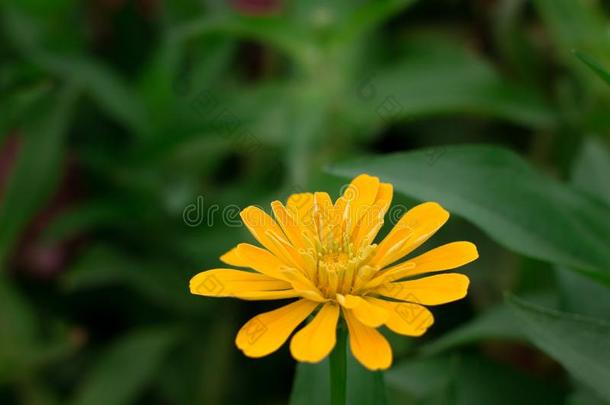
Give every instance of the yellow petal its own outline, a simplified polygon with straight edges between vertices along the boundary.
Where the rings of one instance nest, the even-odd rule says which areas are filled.
[[[275,300],[291,298],[302,298],[303,295],[299,292],[293,289],[288,290],[266,291],[257,291],[241,292],[234,294],[235,298],[243,300],[251,301],[264,300]]]
[[[236,345],[247,357],[263,357],[275,351],[287,340],[289,336],[300,323],[309,316],[318,305],[318,303],[303,299],[287,305],[272,311],[260,314],[249,320],[239,331],[236,338]]]
[[[402,263],[399,265],[383,270],[379,272],[371,279],[365,282],[362,288],[363,290],[376,288],[384,284],[397,280],[404,278],[411,271],[415,268],[415,264],[409,261]]]
[[[334,238],[338,231],[338,221],[336,218],[336,212],[329,195],[324,192],[314,192],[313,207],[313,219],[317,237],[323,244],[328,242]]]
[[[397,265],[384,270],[366,285],[365,288],[369,288],[404,278],[422,274],[453,269],[464,265],[477,259],[478,253],[475,245],[469,242],[452,242],[431,250],[419,256]]]
[[[375,200],[374,204],[381,208],[381,212],[382,217],[388,209],[391,203],[393,196],[393,185],[389,183],[380,183]]]
[[[346,308],[351,309],[354,316],[362,323],[367,326],[375,328],[384,324],[387,320],[390,314],[386,309],[373,304],[359,296],[351,295],[345,295],[337,294],[337,298],[340,304]]]
[[[372,243],[384,222],[384,217],[391,203],[393,195],[393,186],[388,183],[380,183],[375,200],[375,201],[364,213],[358,222],[353,232],[352,240],[354,244],[354,246],[359,248]]]
[[[249,206],[240,213],[241,218],[246,226],[259,243],[287,264],[301,268],[305,267],[302,257],[298,253],[292,246],[279,226],[271,217],[258,207],[253,206]]]
[[[352,310],[343,310],[349,332],[349,338],[351,351],[355,358],[365,367],[370,370],[381,370],[389,368],[392,362],[392,353],[390,345],[382,334],[375,329],[364,325],[353,315]]]
[[[406,212],[395,226],[379,245],[374,256],[371,260],[370,265],[382,268],[400,259],[421,245],[439,229],[449,219],[449,213],[438,204],[433,202],[429,202],[418,205]]]
[[[326,217],[331,216],[331,212],[333,209],[332,199],[331,199],[329,194],[325,192],[315,192],[313,199],[313,212],[316,213],[322,214]]]
[[[273,235],[277,238],[285,238],[284,234],[277,224],[269,215],[259,208],[254,206],[249,206],[240,212],[240,216],[246,226],[259,243],[279,257],[282,257],[282,253],[277,251],[276,242],[269,236]]]
[[[409,275],[421,274],[430,272],[441,271],[452,269],[462,266],[475,260],[479,257],[477,249],[474,243],[463,241],[446,244],[431,250],[421,255],[410,260],[409,261],[415,264],[415,269]]]
[[[375,202],[377,196],[380,183],[379,178],[365,174],[361,174],[352,180],[348,188],[344,191],[343,198],[345,198],[349,204],[349,227],[345,228],[347,233],[351,236],[353,230],[360,220]]]
[[[328,301],[322,295],[319,289],[300,271],[296,269],[292,269],[288,268],[283,271],[285,277],[294,289],[299,292],[301,296],[317,302],[323,302]]]
[[[379,178],[377,177],[366,174],[360,174],[353,179],[348,187],[344,191],[342,196],[348,201],[360,201],[369,202],[369,204],[373,203],[377,194],[377,190],[379,185]]]
[[[224,254],[220,257],[220,260],[226,264],[233,266],[240,267],[249,267],[248,263],[244,263],[246,262],[237,254],[237,247],[235,247],[230,250]]]
[[[331,351],[335,345],[336,341],[336,328],[339,315],[339,306],[333,303],[326,303],[311,322],[294,335],[290,344],[290,349],[293,356],[297,361],[317,363],[326,357]]]
[[[280,201],[274,201],[271,205],[275,218],[294,247],[298,249],[305,249],[307,246],[297,220],[291,211],[286,209]]]
[[[240,267],[248,267],[268,276],[283,280],[287,279],[282,270],[288,266],[269,251],[247,243],[241,243],[220,258],[225,263]]]
[[[384,284],[376,289],[375,292],[383,296],[413,303],[418,303],[424,305],[438,305],[461,299],[466,296],[469,283],[469,279],[465,275],[456,273],[449,273],[436,275],[414,280]]]
[[[292,194],[288,199],[286,205],[287,209],[291,211],[296,221],[299,225],[304,233],[313,234],[314,230],[313,213],[313,193],[298,193],[296,194]]]
[[[230,269],[212,269],[198,274],[191,279],[189,284],[191,293],[199,295],[221,297],[234,296],[239,298],[241,294],[245,296],[253,292],[272,291],[277,292],[281,290],[293,290],[292,285],[287,282],[256,273]]]
[[[432,313],[426,307],[416,304],[410,303],[392,302],[375,298],[366,298],[371,304],[379,306],[386,309],[389,313],[388,318],[384,324],[391,330],[396,333],[408,336],[420,336],[424,334],[429,327],[433,324],[434,320]]]

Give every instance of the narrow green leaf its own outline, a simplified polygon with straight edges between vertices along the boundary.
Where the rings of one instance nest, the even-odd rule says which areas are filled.
[[[557,311],[533,305],[511,295],[507,300],[514,312],[521,321],[519,325],[534,345],[560,363],[575,377],[610,402],[610,387],[608,383],[610,379],[610,324],[603,321],[572,314]]]
[[[7,382],[20,381],[31,378],[40,368],[63,358],[74,350],[74,342],[69,340],[66,330],[62,328],[54,329],[49,333],[42,335],[41,330],[41,320],[37,318],[36,310],[20,290],[17,284],[12,282],[5,273],[0,273],[0,384]]]
[[[246,38],[253,39],[274,47],[289,56],[302,65],[308,65],[312,55],[315,51],[306,32],[286,18],[274,17],[260,17],[242,16],[235,13],[225,13],[196,19],[172,30],[170,34],[170,42],[181,43],[204,35],[221,34],[236,38]]]
[[[580,52],[576,51],[575,53],[576,57],[580,60],[586,65],[594,72],[603,80],[610,86],[610,73],[598,62],[592,58]]]
[[[453,213],[464,217],[479,227],[500,244],[518,253],[553,263],[569,266],[610,284],[610,236],[607,231],[610,227],[610,209],[590,200],[566,185],[560,183],[536,171],[516,154],[498,147],[465,145],[429,149],[362,159],[338,165],[329,170],[334,174],[351,177],[364,172],[376,175],[393,184],[396,191],[423,201],[437,201]]]
[[[89,289],[112,285],[123,285],[128,286],[138,293],[154,302],[158,302],[177,309],[187,310],[201,308],[201,304],[195,299],[191,300],[186,293],[186,281],[193,269],[188,269],[181,272],[169,264],[160,262],[154,259],[144,259],[130,256],[113,247],[104,245],[95,245],[86,250],[73,265],[62,280],[66,289],[72,291]]]
[[[34,343],[36,334],[36,322],[32,308],[28,304],[18,291],[14,284],[9,281],[5,273],[0,273],[0,380],[4,380],[12,373],[19,372],[23,366],[23,353],[31,348]]]
[[[574,0],[535,0],[534,3],[550,30],[557,44],[566,57],[570,57],[568,53],[574,49],[578,49],[588,53],[590,51],[597,53],[605,54],[610,40],[606,34],[607,21],[600,1]],[[609,53],[606,58],[610,58]]]
[[[86,203],[72,207],[70,210],[60,213],[57,217],[53,218],[49,224],[44,230],[41,236],[42,242],[56,242],[62,240],[68,240],[101,228],[110,228],[122,223],[129,214],[121,203],[116,201],[98,201],[89,199]]]
[[[486,62],[479,56],[457,43],[442,37],[429,35],[420,35],[408,39],[402,52],[402,57],[391,64],[377,69],[369,75],[361,78],[345,102],[353,108],[354,120],[370,120],[383,123],[441,114],[464,114],[496,117],[528,126],[537,127],[552,127],[556,120],[555,114],[541,95],[524,86],[509,81],[503,78]]]
[[[143,105],[135,93],[122,78],[111,70],[100,64],[88,59],[72,59],[64,57],[48,56],[40,61],[42,66],[67,79],[76,78],[83,89],[98,105],[102,109],[111,117],[139,136],[144,136],[151,132]]]
[[[289,112],[290,132],[295,135],[288,140],[287,147],[287,157],[286,164],[290,171],[290,184],[297,185],[307,184],[309,174],[311,170],[310,163],[313,155],[316,149],[324,138],[324,131],[328,118],[327,110],[328,106],[328,101],[323,95],[313,91],[308,91],[302,93],[292,101]]]
[[[49,94],[52,90],[52,85],[48,82],[42,81],[31,85],[9,90],[1,89],[6,94],[0,101],[0,109],[3,113],[0,119],[0,143],[15,129],[19,127],[22,122],[26,121],[30,117],[35,106],[40,104]]]
[[[176,342],[177,338],[176,332],[168,329],[139,330],[121,338],[101,354],[99,360],[87,375],[75,398],[70,404],[74,405],[112,405],[131,404],[146,387],[169,351]]]
[[[148,134],[150,130],[144,106],[129,86],[114,72],[102,64],[89,57],[76,57],[48,52],[42,44],[44,35],[31,17],[16,9],[7,7],[3,16],[3,21],[7,28],[7,34],[14,47],[19,50],[28,61],[41,68],[46,72],[62,79],[67,82],[78,83],[85,92],[90,95],[99,106],[112,117],[140,136]]]
[[[585,80],[591,77],[591,81],[596,79],[589,74],[579,61],[573,57],[572,53],[575,49],[587,56],[596,60],[599,64],[607,66],[610,64],[610,38],[607,33],[607,18],[603,9],[601,1],[573,0],[535,0],[534,3],[550,32],[559,53],[566,63],[571,65],[580,70]]]
[[[333,40],[343,44],[353,41],[359,36],[373,29],[378,26],[387,19],[402,11],[417,1],[415,0],[377,0],[379,1],[368,2],[361,6],[356,8],[345,22],[335,29],[333,36]]]
[[[33,116],[23,135],[23,140],[16,163],[12,170],[0,207],[0,269],[17,240],[20,234],[28,223],[52,194],[59,180],[64,148],[64,143],[77,92],[75,87],[69,86],[55,96],[47,100],[39,112]]]
[[[203,103],[203,96],[212,89],[220,74],[225,71],[235,49],[235,40],[228,38],[221,39],[214,37],[208,38],[204,37],[196,41],[182,42],[166,38],[161,44],[154,57],[141,77],[138,87],[150,117],[155,124],[155,130],[168,128],[172,133],[176,131],[176,127],[182,125],[181,121],[183,110],[202,110],[198,103]],[[218,111],[206,111],[206,116],[218,116]],[[189,50],[187,64],[183,55]],[[184,66],[188,64],[188,69],[184,70]],[[212,106],[203,107],[211,110]]]

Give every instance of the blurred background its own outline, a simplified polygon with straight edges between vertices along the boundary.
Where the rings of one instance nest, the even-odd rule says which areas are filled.
[[[332,169],[343,162],[415,150],[422,172],[404,170],[406,180],[440,169],[439,179],[448,174],[455,144],[487,144],[527,166],[522,177],[500,169],[484,177],[481,200],[514,207],[513,202],[494,199],[526,184],[542,201],[538,212],[563,212],[550,188],[572,196],[566,204],[577,209],[582,198],[608,219],[610,200],[608,137],[610,130],[610,67],[609,2],[590,0],[306,0],[138,0],[4,0],[0,9],[0,404],[271,404],[324,402],[326,373],[316,381],[316,368],[297,367],[286,348],[261,360],[246,359],[234,346],[234,335],[247,319],[279,304],[196,297],[188,294],[188,280],[199,271],[219,266],[218,257],[239,241],[251,240],[239,222],[238,210],[252,204],[266,205],[298,191],[325,190],[335,197],[352,174],[370,170],[354,162],[349,170]],[[350,403],[599,404],[610,398],[582,379],[583,370],[596,367],[584,361],[578,373],[535,339],[525,338],[504,304],[506,291],[542,305],[609,321],[610,295],[607,285],[557,265],[543,243],[539,257],[497,235],[511,220],[491,231],[459,210],[428,247],[454,240],[472,240],[479,248],[481,259],[463,269],[473,280],[468,299],[433,309],[437,322],[425,337],[415,339],[389,334],[395,354],[395,367],[384,376],[385,386],[375,399],[352,393]],[[398,186],[394,204],[408,208],[423,197]],[[562,227],[551,229],[559,246],[580,240]],[[601,236],[608,243],[610,230],[587,209]],[[594,346],[603,360],[610,356],[609,339]],[[530,219],[545,232],[544,215]],[[529,223],[527,203],[516,212]],[[598,244],[601,258],[610,245]]]

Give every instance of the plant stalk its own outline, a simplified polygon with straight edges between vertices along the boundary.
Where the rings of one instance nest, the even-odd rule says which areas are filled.
[[[331,405],[346,405],[346,376],[347,372],[346,357],[346,347],[347,333],[345,325],[342,322],[337,329],[337,338],[335,347],[330,356],[331,400]]]

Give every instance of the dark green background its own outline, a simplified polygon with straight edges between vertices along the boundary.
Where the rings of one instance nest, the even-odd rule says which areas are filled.
[[[335,197],[349,178],[366,171],[394,184],[396,195],[388,226],[417,201],[438,201],[453,214],[449,222],[424,248],[455,240],[470,240],[477,244],[481,259],[461,269],[472,281],[468,299],[432,309],[437,321],[425,337],[413,339],[388,333],[396,359],[385,375],[368,373],[351,359],[348,369],[349,404],[598,404],[610,402],[610,156],[610,3],[597,0],[344,0],[136,1],[4,0],[0,14],[0,404],[119,405],[123,404],[328,403],[328,365],[296,366],[286,347],[264,359],[245,358],[232,342],[238,329],[250,316],[279,306],[278,302],[246,302],[190,296],[187,280],[199,271],[219,266],[218,257],[239,241],[252,240],[236,219],[237,210],[251,204],[264,205],[298,191],[325,190]]]

